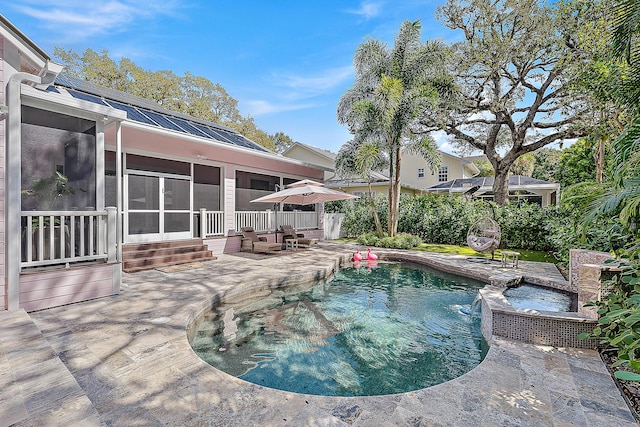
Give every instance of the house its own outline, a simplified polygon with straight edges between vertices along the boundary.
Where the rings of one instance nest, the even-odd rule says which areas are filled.
[[[298,142],[294,142],[283,152],[283,156],[290,158],[295,159],[324,168],[324,181],[331,179],[335,174],[334,169],[336,154],[329,151]]]
[[[432,171],[424,159],[417,155],[405,153],[402,158],[401,177],[401,192],[405,194],[421,194],[428,188],[440,182],[444,182],[458,178],[468,178],[476,175],[479,171],[473,163],[457,156],[441,151],[442,162],[438,170]],[[282,154],[311,164],[316,164],[329,169],[325,174],[325,186],[338,189],[360,196],[369,193],[367,182],[364,178],[344,178],[335,175],[335,153],[297,142]],[[372,192],[385,195],[388,193],[389,177],[381,171],[371,173],[370,177]]]
[[[509,177],[509,200],[526,200],[532,203],[536,203],[544,207],[557,204],[559,200],[558,196],[560,189],[559,184],[520,175],[513,175]],[[475,178],[455,179],[432,186],[427,190],[431,192],[445,192],[457,194],[462,194],[466,193],[473,198],[482,198],[493,200],[493,189],[494,177],[473,177]]]
[[[255,205],[249,201],[295,181],[303,179],[323,180],[324,168],[276,155],[229,128],[163,109],[156,103],[65,76],[62,67],[10,22],[0,14],[0,142],[3,170],[0,180],[1,266],[5,279],[0,288],[0,309],[18,309],[35,310],[118,293],[124,268],[131,262],[131,269],[153,267],[159,257],[170,263],[235,251],[240,249],[239,227],[250,225],[263,232],[276,230],[274,205]],[[279,219],[304,230],[308,237],[322,237],[321,204],[306,212],[283,212]],[[167,254],[153,259],[150,254],[160,252]],[[267,236],[272,241],[278,237],[272,233]]]

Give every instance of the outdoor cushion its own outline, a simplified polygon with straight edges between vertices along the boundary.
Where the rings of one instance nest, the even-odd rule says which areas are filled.
[[[299,244],[306,245],[317,244],[317,239],[305,238],[303,233],[298,233],[294,230],[292,226],[288,225],[283,225],[279,227],[283,233],[283,241],[286,241],[288,239],[297,239]]]
[[[269,253],[269,252],[282,249],[282,243],[268,243],[266,237],[259,237],[254,230],[253,227],[242,227],[241,230],[243,237],[241,244],[241,250],[248,249],[254,252],[258,252]]]

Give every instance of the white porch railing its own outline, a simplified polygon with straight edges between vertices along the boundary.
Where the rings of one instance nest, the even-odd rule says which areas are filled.
[[[235,211],[235,222],[236,232],[240,232],[242,227],[252,227],[256,232],[269,231],[273,231],[275,224],[273,216],[273,211],[268,210],[266,211]]]
[[[235,213],[236,232],[240,232],[241,227],[252,227],[255,231],[260,232],[273,231],[276,226],[276,215],[277,217],[277,226],[282,225],[290,225],[296,229],[312,229],[318,227],[318,216],[316,212],[277,212],[268,210],[266,211],[241,211]]]
[[[225,230],[224,211],[208,211],[204,209],[200,209],[200,213],[199,217],[200,221],[200,237],[219,236],[225,234]]]
[[[305,229],[314,229],[318,227],[318,216],[317,212],[301,212],[295,211],[291,212],[287,211],[288,212],[278,212],[278,225],[291,225],[294,229],[298,230]]]
[[[117,245],[116,238],[116,208],[109,207],[104,211],[31,211],[21,212],[22,221],[21,254],[20,268],[61,264],[68,264],[73,262],[103,260],[107,262],[115,262]]]

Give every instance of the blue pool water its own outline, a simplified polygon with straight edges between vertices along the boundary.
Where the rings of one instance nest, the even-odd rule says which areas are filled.
[[[367,267],[342,269],[330,280],[267,293],[248,300],[217,306],[199,318],[189,330],[190,344],[199,356],[213,366],[234,376],[259,385],[300,393],[337,396],[378,395],[405,392],[441,383],[457,377],[477,366],[486,355],[487,345],[481,335],[479,315],[470,312],[472,302],[483,283],[445,274],[416,265],[381,263],[368,271]]]

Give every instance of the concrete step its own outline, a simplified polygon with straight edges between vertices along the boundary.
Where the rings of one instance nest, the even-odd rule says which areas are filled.
[[[123,246],[123,253],[141,251],[145,250],[160,249],[188,246],[202,245],[202,239],[188,239],[186,240],[181,240],[160,242],[146,243],[128,243]]]
[[[215,259],[212,254],[200,240],[194,239],[195,240],[128,245],[123,250],[123,271],[129,273],[163,267],[176,265],[198,261],[205,261]]]

